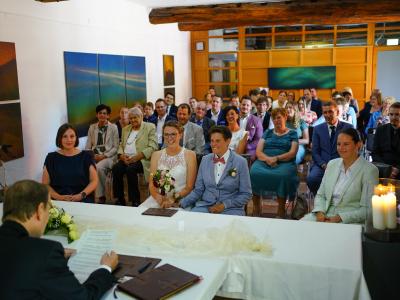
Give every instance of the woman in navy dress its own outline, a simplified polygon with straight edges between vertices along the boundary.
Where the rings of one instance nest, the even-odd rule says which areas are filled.
[[[272,118],[275,129],[269,129],[265,131],[257,146],[256,153],[257,159],[252,166],[250,172],[253,193],[254,215],[260,215],[260,199],[258,195],[262,195],[265,191],[271,191],[276,192],[278,203],[278,217],[285,217],[285,205],[287,196],[294,198],[298,185],[297,168],[295,162],[296,155],[298,148],[298,137],[296,131],[286,127],[287,116],[287,112],[285,108],[275,108],[272,112]]]
[[[97,186],[98,178],[92,154],[88,151],[82,151],[77,148],[79,141],[76,130],[71,124],[63,124],[58,130],[56,140],[56,144],[59,150],[48,154],[45,160],[42,178],[42,182],[50,187],[50,195],[52,199],[63,201],[73,201],[94,202],[94,192]]]

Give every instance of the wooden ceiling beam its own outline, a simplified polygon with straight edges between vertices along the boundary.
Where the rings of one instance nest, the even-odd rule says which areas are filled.
[[[277,3],[246,3],[177,7],[173,7],[152,9],[148,18],[152,24],[161,24],[179,22],[179,30],[186,31],[207,30],[212,29],[256,25],[282,25],[305,24],[344,24],[374,22],[383,22],[400,21],[400,6],[398,0],[374,0],[366,2],[363,0],[310,0],[306,1],[289,1]]]

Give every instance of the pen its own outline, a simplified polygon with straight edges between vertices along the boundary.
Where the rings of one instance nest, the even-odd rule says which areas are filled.
[[[144,272],[151,266],[152,262],[151,261],[145,264],[145,265],[138,270],[139,275],[140,274]]]

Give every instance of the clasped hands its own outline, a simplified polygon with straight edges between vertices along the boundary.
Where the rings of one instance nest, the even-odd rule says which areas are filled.
[[[341,223],[342,221],[341,217],[339,215],[331,216],[333,217],[328,217],[322,212],[317,212],[316,215],[316,221],[319,222],[337,223]]]
[[[278,164],[278,160],[277,156],[269,157],[271,156],[266,156],[264,162],[270,166],[271,167],[276,167]]]
[[[127,165],[134,163],[138,160],[136,156],[137,155],[131,156],[125,154],[121,154],[119,158],[122,161]]]
[[[166,196],[164,195],[158,194],[156,198],[154,199],[157,201],[161,208],[179,207],[177,206],[179,206],[179,202],[178,204],[173,197]]]
[[[73,202],[78,202],[82,200],[82,194],[78,193],[80,194],[68,195],[60,195],[57,200]]]

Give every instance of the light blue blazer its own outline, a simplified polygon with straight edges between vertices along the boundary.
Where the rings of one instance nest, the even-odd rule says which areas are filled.
[[[370,205],[374,189],[374,186],[378,184],[379,171],[376,166],[368,162],[361,156],[354,162],[354,167],[352,170],[352,178],[346,183],[337,205],[335,206],[332,201],[332,195],[339,176],[342,163],[342,158],[333,159],[328,163],[321,185],[315,198],[315,205],[313,211],[315,213],[320,211],[325,213],[328,216],[339,215],[344,223],[363,223],[366,217],[367,209]],[[309,214],[303,219],[308,220],[316,219],[314,214]]]
[[[247,161],[242,157],[231,151],[223,173],[218,183],[215,182],[214,168],[214,164],[213,160],[214,154],[209,154],[203,157],[199,169],[195,185],[194,190],[181,200],[180,205],[184,208],[192,206],[201,207],[206,207],[211,206],[222,201],[225,207],[224,214],[240,215],[244,215],[244,206],[249,200],[252,195],[251,185],[249,171]],[[236,176],[229,175],[229,170],[234,168],[236,168],[237,172]]]

